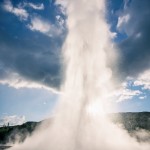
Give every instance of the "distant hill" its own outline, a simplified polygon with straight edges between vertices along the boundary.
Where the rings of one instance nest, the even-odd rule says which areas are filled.
[[[128,132],[132,134],[133,133],[138,130],[145,130],[150,131],[150,112],[143,112],[135,113],[129,112],[127,113],[117,113],[109,114],[109,116],[114,123],[123,126]],[[11,143],[12,143],[16,141],[16,139],[20,141],[18,142],[23,142],[27,136],[27,135],[31,135],[31,134],[40,123],[41,122],[27,122],[22,125],[12,126],[10,126],[0,127],[0,144],[5,144],[11,141]]]
[[[150,131],[150,112],[137,112],[139,113],[135,112],[136,113],[130,112],[126,112],[128,113],[120,113],[110,114],[110,117],[113,122],[117,124],[122,124],[125,129],[129,132],[132,132],[138,130],[142,130],[142,129]]]
[[[23,142],[27,136],[31,134],[39,124],[39,122],[27,122],[21,125],[13,126],[8,126],[0,127],[0,144],[5,144],[10,142],[13,143],[17,140],[19,142]]]

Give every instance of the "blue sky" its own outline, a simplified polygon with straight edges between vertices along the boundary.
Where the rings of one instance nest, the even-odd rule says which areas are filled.
[[[7,116],[6,123],[9,116],[25,116],[26,120],[41,120],[51,115],[60,95],[59,91],[62,80],[62,63],[61,48],[67,34],[67,30],[66,23],[67,15],[65,11],[65,1],[43,0],[2,0],[0,3],[0,69],[0,118],[4,118]],[[150,63],[149,64],[150,56],[150,45],[149,41],[150,37],[150,28],[149,30],[150,21],[149,17],[150,13],[150,4],[149,0],[107,0],[107,14],[106,16],[110,29],[114,36],[113,41],[116,45],[119,51],[122,60],[118,63],[119,77],[123,85],[117,92],[116,102],[114,102],[117,108],[117,111],[149,111],[150,101],[149,102],[150,90],[150,81],[149,77],[150,73],[149,69]]]

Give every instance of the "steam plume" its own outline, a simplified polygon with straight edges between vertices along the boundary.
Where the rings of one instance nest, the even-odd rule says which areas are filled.
[[[111,41],[111,34],[105,19],[105,0],[68,0],[67,5],[68,20],[67,23],[69,32],[63,48],[65,72],[65,80],[62,88],[63,94],[57,109],[57,114],[54,119],[53,124],[43,131],[37,131],[32,137],[27,139],[22,145],[17,145],[12,148],[12,150],[101,150],[99,149],[106,150],[148,150],[149,148],[148,144],[141,145],[132,138],[123,130],[119,128],[108,120],[105,114],[107,112],[108,106],[107,95],[113,88],[112,68],[115,63],[116,57]]]

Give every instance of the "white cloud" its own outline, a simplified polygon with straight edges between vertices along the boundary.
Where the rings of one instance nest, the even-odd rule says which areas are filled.
[[[10,126],[18,125],[22,125],[21,124],[25,123],[26,119],[25,120],[25,116],[18,116],[15,115],[11,116],[6,116],[1,119],[0,120],[0,126],[2,126],[6,125],[6,127],[9,123]]]
[[[147,97],[143,92],[142,90],[150,90],[150,69],[148,70],[147,70],[143,72],[136,78],[134,78],[128,77],[126,81],[122,84],[121,88],[115,91],[111,94],[111,97],[115,98],[116,100],[117,98],[117,102],[121,102],[122,101],[131,99],[135,97],[135,96],[139,96],[137,97],[142,100],[146,98]],[[137,87],[139,86],[143,89],[141,90],[133,90],[130,88],[134,87]]]
[[[110,35],[112,39],[115,39],[117,36],[117,32],[110,32]]]
[[[124,9],[127,9],[128,7],[128,3],[129,5],[130,0],[124,0]]]
[[[129,100],[136,96],[140,96],[138,95],[142,94],[142,92],[138,90],[133,90],[125,88],[123,88],[119,90],[114,94],[117,96],[117,102],[120,102],[125,100]]]
[[[51,37],[54,36],[60,36],[58,35],[62,34],[64,28],[62,27],[63,25],[60,26],[60,24],[63,24],[63,21],[59,19],[59,27],[57,27],[52,24],[46,20],[42,19],[44,18],[38,17],[37,16],[32,18],[31,19],[31,23],[26,26],[30,29],[30,30],[40,32],[46,35]]]
[[[21,19],[22,20],[27,20],[29,15],[27,11],[24,9],[20,7],[14,7],[11,2],[10,0],[5,0],[4,3],[3,8],[7,11],[15,15]]]
[[[124,82],[120,88],[115,90],[115,91],[112,92],[108,94],[108,98],[111,100],[115,101],[116,102],[121,102],[126,100],[130,100],[136,96],[140,97],[139,98],[139,99],[146,98],[146,96],[143,96],[143,92],[139,90],[133,90],[131,89],[132,85],[129,84],[131,84],[130,82],[132,81],[128,81]]]
[[[56,0],[55,5],[57,5],[58,6],[61,13],[65,15],[66,13],[66,9],[68,2],[65,0]]]
[[[65,27],[65,20],[59,15],[56,16],[57,24],[58,24],[60,28],[64,29]]]
[[[51,28],[51,24],[47,22],[46,21],[41,19],[42,18],[35,17],[31,19],[31,24],[28,25],[28,28],[33,31],[38,31],[42,33],[47,34],[50,32]]]
[[[58,5],[60,5],[64,7],[67,7],[67,3],[69,3],[65,0],[56,0],[55,4]]]
[[[120,31],[124,25],[130,20],[130,15],[128,14],[122,16],[121,15],[118,19],[117,27]]]
[[[143,100],[144,99],[148,96],[140,96],[139,99]]]
[[[46,86],[36,82],[24,79],[23,77],[19,76],[19,74],[15,73],[11,73],[9,77],[6,78],[8,79],[2,79],[0,80],[0,84],[7,85],[14,88],[18,89],[23,88],[35,88],[48,90],[53,93],[57,94],[61,94],[62,93],[53,88],[49,87]]]
[[[140,74],[138,78],[137,78],[135,82],[134,80],[134,86],[142,86],[143,90],[144,89],[150,90],[150,70],[146,70],[145,72]]]
[[[144,94],[142,90],[141,92],[140,88],[139,90],[135,90],[133,89],[134,83],[134,82],[133,78],[129,77],[127,77],[126,81],[121,84],[121,86],[114,90],[115,91],[108,93],[110,94],[107,94],[109,99],[114,101],[117,102],[121,102],[126,100],[130,100],[136,96],[139,98],[141,97],[145,97],[142,95]]]
[[[43,10],[44,8],[44,7],[43,3],[39,4],[29,3],[25,2],[24,5],[24,7],[30,7],[36,10]]]
[[[36,16],[32,17],[31,17],[32,15],[29,16],[28,12],[23,8],[26,7],[30,7],[37,10],[41,10],[44,9],[44,5],[42,4],[26,3],[28,2],[20,3],[16,6],[18,7],[14,7],[11,1],[9,0],[5,0],[3,6],[4,10],[9,12],[13,14],[19,18],[21,20],[27,20],[30,16],[31,20],[29,24],[27,24],[27,26],[30,30],[40,32],[46,35],[51,37],[54,36],[58,36],[63,33],[64,28],[65,30],[64,23],[65,23],[64,19],[60,16],[56,16],[57,21],[57,25],[54,25],[50,23],[50,22],[46,20],[41,17]],[[66,4],[64,4],[60,5],[59,7],[64,6],[61,6]]]

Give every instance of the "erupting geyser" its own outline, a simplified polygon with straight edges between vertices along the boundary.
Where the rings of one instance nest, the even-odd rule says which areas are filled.
[[[63,95],[60,101],[60,103],[57,109],[57,113],[52,125],[44,131],[38,131],[31,137],[26,140],[23,144],[14,146],[11,150],[149,150],[150,147],[146,144],[139,144],[124,131],[113,124],[105,117],[105,112],[109,109],[107,105],[108,101],[107,98],[108,94],[113,88],[112,68],[116,60],[116,55],[113,49],[113,45],[111,42],[111,36],[112,36],[105,19],[105,0],[68,0],[67,5],[67,9],[68,17],[67,21],[68,31],[68,35],[64,44],[63,50],[65,74],[65,79],[62,87]]]

